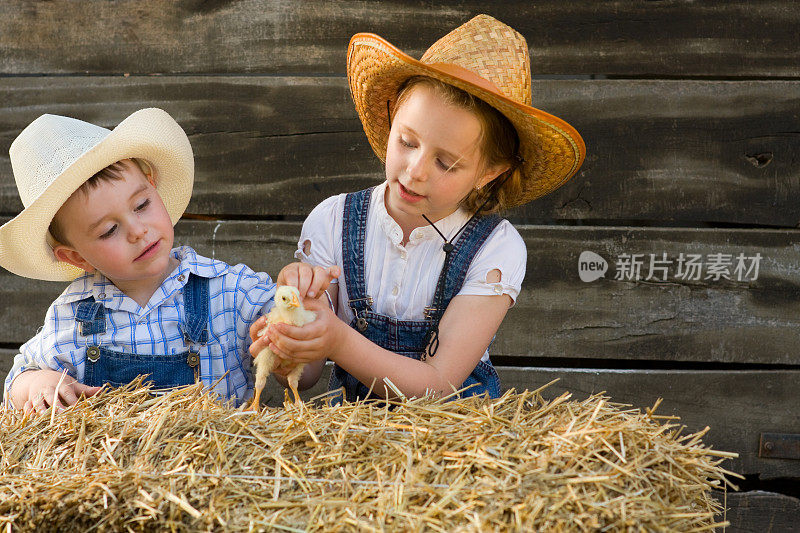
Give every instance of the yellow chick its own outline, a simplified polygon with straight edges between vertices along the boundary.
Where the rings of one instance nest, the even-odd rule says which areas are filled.
[[[284,323],[296,326],[302,326],[315,320],[317,315],[312,311],[305,310],[301,302],[298,289],[291,286],[281,286],[277,288],[274,300],[275,304],[267,316],[267,323],[258,333],[259,337],[265,334],[270,324]],[[254,364],[256,368],[255,387],[255,395],[250,408],[258,410],[261,393],[266,383],[267,378],[279,362],[276,356],[268,346],[258,353],[254,360]],[[299,378],[306,364],[297,364],[287,376],[288,383],[294,395],[296,402],[300,402],[299,394],[297,389]]]

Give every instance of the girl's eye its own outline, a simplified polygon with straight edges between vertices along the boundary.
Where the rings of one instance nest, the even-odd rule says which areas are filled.
[[[402,137],[399,137],[399,141],[402,146],[409,148],[414,148],[415,146],[411,143],[406,140]]]
[[[118,225],[114,224],[111,228],[100,236],[100,239],[106,239],[112,236],[116,230]]]
[[[138,205],[135,209],[137,211],[141,211],[145,209],[150,203],[150,199],[148,198]]]
[[[437,158],[437,165],[444,171],[454,171],[458,169],[459,168],[457,164],[454,164],[448,163],[442,160]]]

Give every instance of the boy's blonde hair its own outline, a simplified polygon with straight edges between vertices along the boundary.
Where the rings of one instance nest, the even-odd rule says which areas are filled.
[[[406,102],[413,89],[421,85],[430,87],[449,104],[473,112],[479,120],[481,127],[481,134],[479,140],[481,144],[481,166],[483,170],[492,166],[509,166],[508,170],[479,190],[472,190],[462,201],[462,206],[472,214],[481,208],[479,214],[483,215],[507,210],[522,193],[523,176],[520,169],[519,140],[516,130],[509,120],[501,113],[482,100],[456,87],[427,76],[413,76],[400,85],[395,102],[394,113]]]
[[[90,190],[95,188],[102,182],[115,181],[125,179],[121,172],[126,169],[126,161],[130,161],[134,166],[136,163],[130,160],[122,160],[109,165],[93,175],[80,186],[73,194],[80,192],[86,196]],[[49,225],[48,230],[56,243],[61,244],[70,245],[65,235],[63,225],[58,219],[57,212]]]

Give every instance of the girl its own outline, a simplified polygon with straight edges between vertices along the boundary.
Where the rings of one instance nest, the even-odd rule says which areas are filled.
[[[499,378],[489,359],[488,348],[507,311],[517,298],[524,276],[527,255],[524,242],[511,224],[495,215],[498,211],[520,205],[554,190],[575,174],[586,153],[580,134],[562,120],[531,107],[531,86],[527,44],[519,33],[489,16],[480,15],[439,40],[417,62],[374,34],[356,34],[348,50],[348,78],[356,108],[373,149],[386,166],[386,182],[371,189],[329,198],[317,206],[304,223],[296,257],[303,262],[285,266],[277,281],[298,286],[302,295],[316,296],[327,283],[327,276],[341,268],[341,281],[330,286],[332,311],[315,301],[307,301],[307,307],[318,312],[318,320],[301,329],[285,325],[272,326],[264,339],[255,338],[264,321],[256,322],[251,329],[251,354],[257,354],[267,343],[281,358],[308,365],[300,387],[315,383],[326,358],[334,362],[329,389],[343,387],[346,400],[394,395],[382,382],[387,377],[405,396],[444,395],[468,386],[462,395],[487,393],[494,398],[500,394]]]

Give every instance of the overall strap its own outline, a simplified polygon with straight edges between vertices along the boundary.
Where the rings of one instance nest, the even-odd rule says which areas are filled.
[[[209,335],[208,331],[209,309],[209,279],[204,277],[195,275],[190,273],[186,284],[183,289],[184,301],[185,324],[181,325],[186,343],[196,343],[204,345],[208,342]]]
[[[79,323],[81,336],[87,336],[106,332],[106,324],[104,307],[101,302],[98,302],[91,296],[79,302],[76,311],[75,320]]]
[[[449,243],[445,245],[445,260],[437,282],[437,287],[430,307],[425,308],[425,315],[432,323],[425,340],[426,351],[423,355],[423,359],[434,356],[439,347],[439,337],[438,324],[451,300],[460,290],[473,259],[485,241],[502,219],[496,215],[472,218],[463,229],[455,244],[448,252]]]
[[[360,191],[347,194],[344,205],[342,233],[342,256],[344,276],[349,298],[349,305],[356,316],[360,316],[362,312],[371,308],[372,300],[366,292],[365,263],[365,245],[368,213],[371,198],[374,187]]]
[[[488,237],[502,220],[497,214],[475,218],[465,227],[455,244],[440,273],[435,294],[433,298],[434,305],[430,310],[429,314],[438,321],[441,317],[452,299],[460,290],[463,285],[467,272],[475,256]]]

